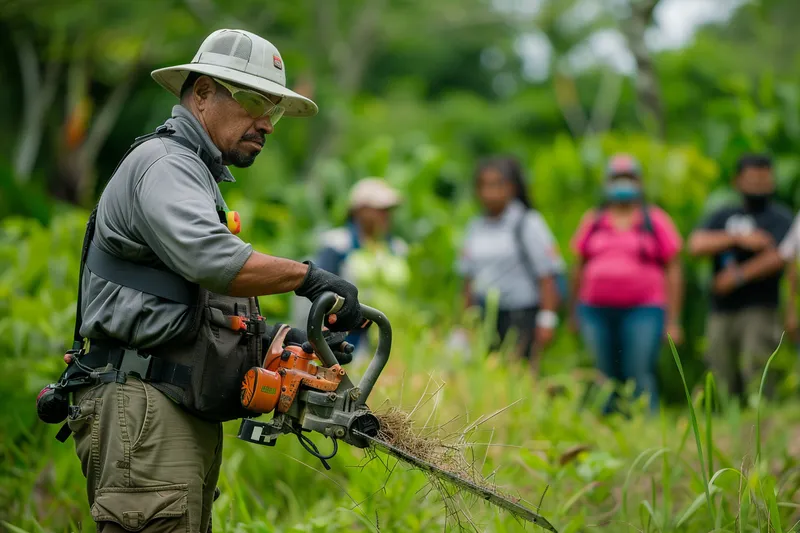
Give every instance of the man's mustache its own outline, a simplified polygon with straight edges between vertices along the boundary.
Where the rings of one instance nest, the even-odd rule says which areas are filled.
[[[263,146],[265,143],[265,138],[263,135],[253,134],[247,134],[242,137],[243,142],[244,141],[250,141],[255,142]]]

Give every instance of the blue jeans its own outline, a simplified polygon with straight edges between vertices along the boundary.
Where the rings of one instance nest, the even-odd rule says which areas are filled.
[[[596,366],[604,375],[618,383],[623,383],[630,379],[635,380],[635,393],[637,397],[645,391],[650,394],[650,407],[653,412],[658,411],[659,401],[656,373],[665,322],[665,309],[658,307],[645,307],[623,308],[599,307],[581,304],[578,308],[578,316],[581,334],[585,343],[595,356]],[[617,396],[616,391],[606,404],[605,413],[614,412]]]

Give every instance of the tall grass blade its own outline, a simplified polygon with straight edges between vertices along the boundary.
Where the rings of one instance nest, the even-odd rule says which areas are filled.
[[[780,516],[780,512],[777,505],[777,501],[775,491],[775,483],[771,477],[767,477],[763,482],[766,493],[764,496],[767,501],[769,512],[770,524],[771,522],[773,533],[783,533],[783,531]]]
[[[785,333],[782,333],[778,346],[768,360],[762,373],[757,402],[756,419],[756,463],[760,462],[761,454],[761,410],[764,385],[765,387],[766,378],[770,365],[780,349]]]
[[[345,513],[350,513],[352,514],[371,531],[377,533],[381,533],[377,526],[364,516],[362,514],[358,513],[351,509],[343,508],[338,508],[337,511]]]
[[[669,525],[672,518],[672,502],[671,498],[672,492],[672,469],[669,460],[669,454],[665,453],[663,454],[662,469],[662,496],[663,518],[663,530],[665,531],[669,529]]]
[[[624,520],[628,520],[628,495],[629,487],[633,471],[637,468],[638,464],[646,458],[649,454],[653,454],[653,457],[668,450],[666,448],[656,449],[651,448],[640,453],[633,462],[628,471],[622,490],[622,511]],[[646,471],[646,466],[641,469]],[[652,458],[646,462],[649,464]]]
[[[706,424],[706,440],[708,464],[708,474],[709,480],[713,475],[714,471],[712,427],[713,426],[712,409],[712,405],[715,395],[715,385],[713,376],[711,372],[708,372],[706,376],[705,390],[704,394],[705,398]]]
[[[646,531],[650,531],[650,524],[657,524],[658,522],[657,518],[656,513],[650,501],[644,500],[641,502],[641,506],[646,510],[647,514],[647,518],[648,520],[646,526]]]
[[[598,481],[593,481],[580,489],[562,506],[561,510],[561,514],[566,514],[574,504],[580,500],[584,495],[590,492],[602,484]]]
[[[745,524],[747,524],[749,519],[750,501],[750,495],[748,481],[746,476],[742,474],[739,487],[739,514],[738,512],[739,533],[744,533],[745,529]]]
[[[712,502],[708,484],[708,479],[704,462],[703,451],[700,436],[700,432],[694,407],[691,396],[680,359],[674,344],[671,338],[669,338],[669,344],[683,384],[689,408],[690,416],[700,462],[704,488],[709,512],[712,522],[716,522],[715,517],[715,511]]]
[[[1,523],[11,531],[11,532],[16,533],[30,533],[30,532],[13,525],[5,521],[2,521]]]
[[[696,512],[705,503],[706,497],[704,494],[699,494],[686,510],[680,517],[675,524],[675,528],[681,528],[689,518],[691,518]],[[711,490],[720,490],[715,487]]]

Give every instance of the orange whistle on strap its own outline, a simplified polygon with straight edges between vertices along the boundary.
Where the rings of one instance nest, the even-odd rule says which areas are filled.
[[[228,229],[234,234],[238,234],[241,230],[241,223],[239,213],[236,211],[226,211],[226,220]]]
[[[241,230],[240,214],[236,211],[232,211],[218,207],[217,210],[220,222],[226,226],[232,234],[238,234]]]

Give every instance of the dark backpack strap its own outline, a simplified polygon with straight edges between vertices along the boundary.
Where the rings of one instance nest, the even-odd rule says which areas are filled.
[[[90,272],[108,281],[146,293],[189,306],[193,305],[196,301],[198,285],[190,282],[171,271],[154,268],[129,262],[118,258],[98,248],[94,243],[90,243],[86,264]]]
[[[642,213],[642,218],[643,218],[641,227],[644,231],[646,233],[651,235],[655,241],[656,247],[656,252],[655,257],[650,257],[651,260],[663,266],[667,264],[663,256],[663,250],[659,236],[652,221],[650,210],[646,202],[643,201],[641,205]],[[648,255],[642,250],[643,256]]]
[[[78,290],[75,319],[73,346],[72,351],[79,351],[83,343],[80,333],[80,329],[82,324],[82,315],[81,311],[82,301],[82,285],[84,268],[89,249],[94,233],[97,211],[96,205],[91,213],[87,222],[82,248],[80,263]]]
[[[592,222],[587,233],[587,235],[584,241],[584,248],[588,246],[588,242],[591,237],[598,231],[601,225],[603,216],[605,212],[606,204],[602,203],[598,208],[595,214],[594,220]]]
[[[537,279],[535,268],[527,252],[523,237],[524,225],[527,213],[527,211],[524,211],[517,222],[514,229],[514,238],[519,257],[522,264],[534,287],[536,287]]]
[[[211,173],[216,181],[222,173],[224,168],[222,164],[213,158],[208,152],[198,145],[193,144],[188,140],[186,138],[174,135],[174,130],[168,129],[164,126],[161,127],[164,128],[166,133],[158,136],[164,136],[180,144],[198,155]]]
[[[644,199],[641,204],[642,214],[642,223],[638,225],[638,229],[648,234],[652,235],[656,243],[656,257],[653,257],[646,253],[643,246],[640,246],[640,254],[643,261],[653,261],[663,266],[667,263],[664,261],[660,239],[652,221],[649,208]],[[606,204],[602,204],[598,210],[594,220],[588,232],[585,242],[588,242],[589,238],[599,229]]]
[[[84,268],[88,266],[91,272],[106,280],[147,293],[187,305],[193,305],[196,285],[171,272],[152,268],[125,261],[100,250],[93,242],[99,203],[93,209],[87,222],[82,248],[79,274],[78,295],[76,305],[75,325],[72,351],[78,352],[84,343],[79,331],[82,325],[82,289]],[[198,155],[215,178],[219,177],[224,167],[212,158],[208,152],[184,138],[175,135],[175,130],[165,125],[161,125],[154,132],[137,137],[119,161],[111,175],[115,175],[123,161],[140,145],[153,138],[168,138],[184,146]]]

